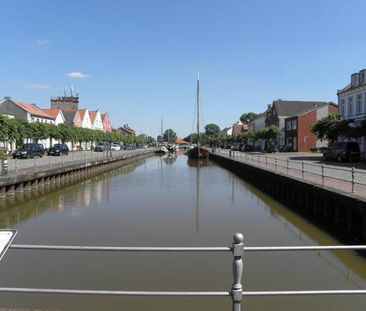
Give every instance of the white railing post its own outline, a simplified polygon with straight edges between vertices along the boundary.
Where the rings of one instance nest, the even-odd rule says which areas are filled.
[[[243,262],[242,258],[244,254],[244,250],[243,235],[240,233],[235,233],[233,239],[233,245],[232,250],[234,258],[233,263],[233,282],[231,290],[232,300],[232,311],[241,311],[242,291],[242,286],[241,281],[243,269]]]
[[[15,171],[17,175],[19,170],[18,165],[18,158],[15,158]]]
[[[352,172],[351,170],[352,176],[352,193],[355,193],[355,167],[352,167]]]

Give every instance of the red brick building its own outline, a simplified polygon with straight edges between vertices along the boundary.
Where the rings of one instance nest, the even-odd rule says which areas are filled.
[[[327,142],[318,140],[317,136],[312,133],[311,130],[312,126],[319,120],[327,116],[331,113],[338,113],[338,106],[334,103],[331,102],[324,106],[316,106],[295,116],[292,116],[285,119],[285,143],[287,151],[306,152],[311,151],[311,148],[318,147],[316,148],[327,146]]]

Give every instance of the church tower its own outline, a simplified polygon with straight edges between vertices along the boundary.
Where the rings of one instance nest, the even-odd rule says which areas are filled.
[[[70,89],[70,94],[71,95],[67,96],[66,91],[66,86],[64,89],[64,96],[52,97],[51,100],[51,109],[72,110],[78,110],[79,99],[78,92],[76,92],[76,95],[73,95],[73,86],[71,86]]]

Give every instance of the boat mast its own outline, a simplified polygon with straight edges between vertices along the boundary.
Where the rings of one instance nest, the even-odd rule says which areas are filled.
[[[197,88],[196,92],[197,110],[197,145],[200,146],[200,140],[199,123],[200,117],[199,106],[200,102],[199,91],[199,69],[197,72]]]
[[[162,144],[164,140],[163,137],[163,116],[161,119],[161,142]]]

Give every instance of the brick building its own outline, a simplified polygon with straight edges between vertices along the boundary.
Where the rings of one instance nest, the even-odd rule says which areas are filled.
[[[312,148],[316,147],[318,148],[327,146],[327,141],[320,141],[311,131],[312,126],[319,120],[327,116],[331,113],[338,113],[338,106],[334,103],[331,102],[326,105],[315,106],[294,116],[289,117],[285,119],[285,142],[286,150],[290,151],[303,152],[308,152]]]

